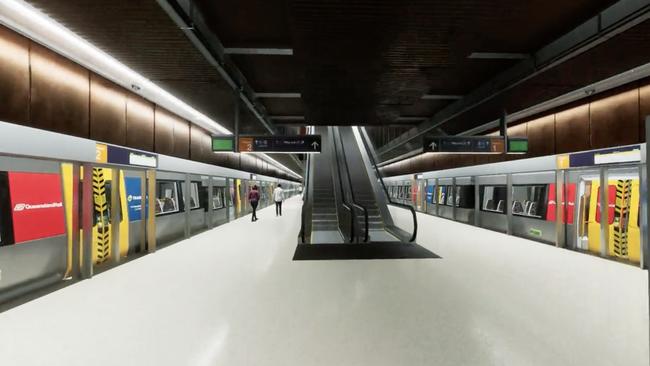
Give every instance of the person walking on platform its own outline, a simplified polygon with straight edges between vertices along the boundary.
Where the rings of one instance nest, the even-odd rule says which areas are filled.
[[[282,216],[282,203],[284,199],[284,191],[282,188],[281,184],[277,184],[279,185],[274,189],[273,194],[274,199],[276,207],[276,216]]]
[[[256,213],[260,196],[257,185],[254,185],[248,195],[248,199],[253,209],[251,222],[252,221],[253,222],[258,220]]]

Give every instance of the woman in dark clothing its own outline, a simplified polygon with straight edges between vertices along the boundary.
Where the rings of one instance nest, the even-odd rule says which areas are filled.
[[[258,190],[258,186],[254,185],[248,195],[248,199],[253,209],[252,217],[252,221],[257,221],[256,211],[260,197],[259,191]]]

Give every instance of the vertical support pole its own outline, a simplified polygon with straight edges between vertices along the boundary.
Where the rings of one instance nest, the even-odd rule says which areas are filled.
[[[231,199],[232,201],[231,192],[231,182],[232,182],[231,178],[226,178],[225,185],[225,195],[224,200],[226,212],[226,222],[230,222],[231,220]]]
[[[93,218],[94,214],[93,201],[93,190],[92,186],[93,176],[93,167],[89,164],[83,164],[83,171],[82,194],[82,205],[81,209],[82,221],[82,230],[83,234],[82,239],[82,265],[81,272],[82,278],[87,279],[91,278],[93,274],[92,245]]]
[[[146,219],[147,225],[147,251],[150,253],[154,253],[156,250],[156,228],[155,215],[156,193],[156,170],[147,170],[146,174],[147,182],[147,197],[148,205]]]
[[[650,204],[650,182],[648,179],[648,141],[650,141],[650,116],[646,116],[645,121],[645,139],[646,143],[645,148],[645,154],[642,158],[643,164],[643,169],[640,169],[643,173],[642,183],[645,187],[645,195],[642,194],[641,197],[645,197],[645,208],[641,209],[644,214],[641,221],[642,233],[644,240],[642,240],[642,268],[648,268],[648,264],[650,263],[650,231],[648,227],[650,224],[648,216],[648,208]],[[650,298],[650,269],[648,272],[648,293]],[[648,311],[650,312],[650,305]]]
[[[240,111],[240,102],[239,93],[236,89],[233,95],[234,97],[234,107],[235,111],[234,116],[234,152],[239,153],[239,133]]]
[[[557,170],[556,173],[555,191],[556,203],[556,211],[555,215],[556,219],[556,247],[564,248],[566,245],[565,230],[566,228],[564,222],[567,219],[565,215],[566,211],[564,201],[568,200],[568,196],[563,198],[565,177],[565,170]]]
[[[475,201],[474,214],[473,220],[474,226],[479,226],[480,209],[481,207],[482,202],[480,200],[480,188],[479,183],[477,177],[473,177],[474,181],[474,197]]]
[[[214,180],[212,177],[208,177],[208,198],[207,217],[206,217],[208,229],[212,229],[214,220],[213,216],[214,212],[213,204],[214,194]]]
[[[184,208],[184,220],[185,218],[184,234],[186,239],[190,237],[191,235],[191,183],[189,174],[186,174],[184,183],[185,187]]]
[[[505,209],[507,221],[507,229],[506,233],[511,236],[513,231],[512,228],[513,224],[512,223],[513,216],[512,215],[512,174],[507,174],[506,177],[506,205]]]
[[[648,251],[648,215],[647,206],[649,198],[648,197],[647,169],[646,164],[647,164],[646,157],[642,155],[642,163],[639,167],[640,184],[639,185],[640,194],[641,200],[640,198],[639,224],[641,233],[640,258],[640,269],[646,269],[648,263],[647,259]],[[643,155],[647,150],[643,149],[642,152]],[[645,197],[645,203],[643,200]]]
[[[504,144],[504,150],[503,155],[507,154],[508,150],[508,144],[507,123],[507,112],[504,110],[500,119],[500,133],[503,138]]]
[[[453,178],[452,179],[452,218],[455,222],[457,219],[457,215],[456,198],[457,200],[456,193],[456,186],[457,178],[455,177]]]
[[[140,180],[141,206],[140,234],[139,237],[139,243],[140,253],[145,253],[146,249],[147,235],[147,219],[149,216],[152,208],[155,214],[155,206],[152,206],[149,202],[149,196],[152,193],[147,191],[147,174],[144,170],[139,173]],[[155,203],[155,194],[153,194],[154,200]]]
[[[608,197],[608,173],[605,167],[600,167],[600,211],[601,215],[600,226],[601,232],[600,239],[600,252],[601,256],[606,257],[607,253],[609,236],[609,215],[608,204],[609,206]]]
[[[111,234],[111,257],[113,264],[119,264],[120,260],[120,214],[121,210],[119,189],[121,180],[119,169],[112,169],[111,195],[110,210]]]
[[[80,278],[81,274],[81,257],[80,228],[81,230],[80,221],[80,193],[79,189],[80,185],[80,164],[74,163],[72,167],[72,207],[70,208],[72,213],[72,222],[71,224],[72,230],[71,234],[72,250],[71,264],[72,263],[70,276],[74,279]]]

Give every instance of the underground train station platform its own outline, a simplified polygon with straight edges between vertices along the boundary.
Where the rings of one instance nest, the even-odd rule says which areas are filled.
[[[464,0],[273,0],[0,0],[0,366],[221,366],[650,366],[650,53],[650,0],[492,1]]]
[[[640,269],[476,228],[460,228],[464,225],[421,214],[420,225],[447,233],[442,235],[424,234],[417,242],[440,255],[442,259],[357,260],[333,261],[292,261],[300,220],[300,198],[287,200],[282,217],[276,217],[273,207],[259,211],[259,221],[253,223],[248,216],[176,244],[0,314],[0,365],[401,365],[645,365],[647,357],[647,275]],[[408,225],[408,212],[396,212],[396,218]]]

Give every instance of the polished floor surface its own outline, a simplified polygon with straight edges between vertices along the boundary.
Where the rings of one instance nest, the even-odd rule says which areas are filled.
[[[419,242],[444,257],[440,259],[345,261],[291,261],[299,229],[300,201],[295,198],[285,202],[285,216],[275,217],[273,208],[262,210],[255,224],[246,217],[101,274],[80,283],[0,314],[0,365],[171,365],[283,366],[388,365],[478,366],[483,365],[647,365],[647,338],[625,339],[629,335],[618,331],[611,335],[612,348],[589,344],[608,311],[599,312],[600,302],[587,308],[556,282],[556,276],[537,272],[541,265],[513,276],[503,272],[510,266],[481,266],[478,257],[490,263],[490,251],[462,255],[462,243],[454,243],[455,251],[424,235]],[[542,261],[559,249],[531,244],[537,261]],[[632,315],[624,315],[626,303],[637,298],[617,299],[621,317],[634,316],[643,305],[632,304]],[[626,273],[622,278],[627,281],[646,272],[616,263]],[[515,260],[510,253],[497,252],[505,261]],[[596,259],[606,264],[602,269],[614,273],[610,262]],[[590,291],[599,292],[597,282]],[[622,297],[617,293],[601,296]],[[568,304],[578,302],[576,309]]]

